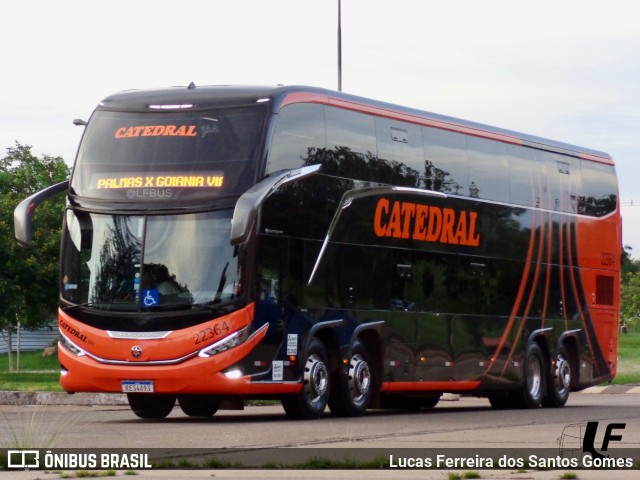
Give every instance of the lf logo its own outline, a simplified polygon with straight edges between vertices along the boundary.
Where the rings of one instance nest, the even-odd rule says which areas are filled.
[[[584,436],[582,449],[584,453],[590,453],[593,458],[604,458],[606,456],[596,451],[594,443],[599,422],[595,421],[588,421]],[[602,442],[601,451],[606,452],[608,449],[610,441],[622,441],[622,434],[612,434],[613,430],[621,430],[626,427],[626,423],[611,423],[607,425]]]

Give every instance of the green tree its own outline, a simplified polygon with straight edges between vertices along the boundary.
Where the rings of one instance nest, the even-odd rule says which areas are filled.
[[[640,273],[636,272],[629,272],[624,276],[621,288],[621,296],[620,300],[621,306],[620,316],[623,323],[633,330],[637,330],[640,325]]]
[[[0,160],[0,329],[11,355],[11,336],[19,323],[29,330],[40,327],[54,316],[57,304],[59,247],[61,223],[64,210],[64,195],[59,195],[43,202],[34,212],[33,244],[29,249],[20,248],[14,238],[13,211],[20,201],[46,187],[65,180],[69,174],[69,169],[62,158],[44,155],[40,159],[31,152],[31,147],[16,142],[14,147],[7,148],[7,155]],[[12,357],[9,354],[9,369],[13,370]]]
[[[640,327],[640,259],[631,259],[631,247],[625,246],[623,252],[621,262],[621,284],[620,307],[620,314],[621,322],[623,322],[629,327],[636,330]]]
[[[621,271],[623,282],[628,273],[636,273],[640,271],[640,259],[633,259],[631,256],[632,247],[625,245],[621,257]]]

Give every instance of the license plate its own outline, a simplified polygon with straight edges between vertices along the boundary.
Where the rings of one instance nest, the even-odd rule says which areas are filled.
[[[122,381],[122,393],[154,393],[154,386],[153,381]]]

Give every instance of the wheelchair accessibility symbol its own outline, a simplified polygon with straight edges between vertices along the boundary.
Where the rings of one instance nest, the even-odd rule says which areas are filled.
[[[159,304],[159,295],[157,289],[145,289],[142,293],[142,300],[143,306],[147,307],[151,307]]]

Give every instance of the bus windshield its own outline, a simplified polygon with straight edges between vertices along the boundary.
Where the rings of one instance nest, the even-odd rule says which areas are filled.
[[[231,210],[195,214],[156,216],[128,216],[87,213],[67,210],[63,240],[62,281],[62,298],[74,304],[87,304],[96,309],[127,311],[154,311],[160,309],[190,308],[194,306],[227,304],[238,297],[241,285],[237,248],[229,244]]]
[[[91,118],[80,147],[71,183],[71,193],[80,196],[121,202],[142,201],[174,201],[210,198],[243,193],[253,183],[265,113],[263,106],[200,111],[135,113],[98,110]]]

